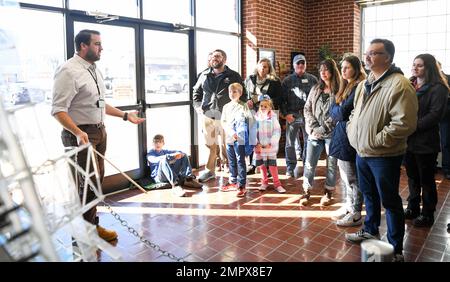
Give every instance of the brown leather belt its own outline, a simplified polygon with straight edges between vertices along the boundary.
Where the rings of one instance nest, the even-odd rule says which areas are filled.
[[[90,127],[101,128],[105,126],[103,122],[101,122],[97,124],[88,124],[78,125],[78,127]]]

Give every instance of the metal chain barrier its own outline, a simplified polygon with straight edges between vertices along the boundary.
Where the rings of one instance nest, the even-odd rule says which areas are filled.
[[[110,205],[103,200],[101,201],[103,205],[108,209],[113,217],[120,222],[123,227],[127,228],[128,232],[137,237],[140,241],[154,250],[169,258],[178,262],[184,262],[184,258],[180,258],[169,252],[164,250],[157,244],[151,242],[139,234],[136,229],[128,225],[128,222],[120,217],[120,215],[114,211]]]
[[[140,241],[154,250],[169,258],[178,262],[184,262],[184,258],[180,258],[171,253],[167,251],[162,249],[159,245],[151,242],[139,234],[136,229],[128,225],[128,222],[120,217],[120,215],[113,210],[111,206],[102,199],[101,202],[110,212],[113,217],[120,222],[123,227],[127,228],[128,232],[137,237]],[[101,158],[102,158],[115,168],[122,175],[132,183],[144,193],[148,193],[143,188],[127,175],[124,173],[116,166],[103,155],[93,148],[92,147],[93,152]]]

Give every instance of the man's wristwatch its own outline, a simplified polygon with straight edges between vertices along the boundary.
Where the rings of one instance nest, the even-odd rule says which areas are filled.
[[[123,115],[123,120],[126,121],[128,120],[128,112],[125,112],[124,117]]]

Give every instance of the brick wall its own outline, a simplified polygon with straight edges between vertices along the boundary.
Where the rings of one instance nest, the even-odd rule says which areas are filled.
[[[339,55],[345,52],[351,52],[359,54],[360,44],[360,11],[354,0],[242,0],[243,10],[243,39],[242,43],[243,57],[243,77],[247,76],[253,69],[257,61],[257,48],[270,48],[275,50],[276,67],[282,78],[291,67],[290,57],[292,51],[302,51],[306,53],[308,63],[307,67],[309,72],[317,73],[316,67],[319,61],[318,49],[321,45],[328,44],[333,53]]]
[[[337,1],[327,0],[305,0],[305,4],[307,17],[307,26],[308,30],[307,37],[308,44],[307,45],[306,55],[309,63],[308,69],[316,73],[316,68],[319,61],[319,48],[323,45],[329,45],[332,53],[341,57],[343,53],[350,52],[357,54],[360,52],[360,10],[353,0],[341,0]]]
[[[290,66],[290,55],[292,51],[302,51],[306,49],[306,25],[305,21],[306,11],[303,0],[243,0],[243,44],[242,48],[243,52],[243,75],[246,76],[252,72],[257,62],[257,48],[268,48],[275,49],[275,55],[277,74],[280,70],[280,68],[289,70]]]

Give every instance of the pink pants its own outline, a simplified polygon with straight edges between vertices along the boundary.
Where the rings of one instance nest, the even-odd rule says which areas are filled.
[[[277,166],[269,166],[270,173],[271,173],[273,178],[274,186],[277,187],[281,186],[278,175],[278,171]],[[262,172],[262,183],[267,185],[269,181],[268,178],[268,176],[267,169],[265,165],[261,165],[260,168]]]

